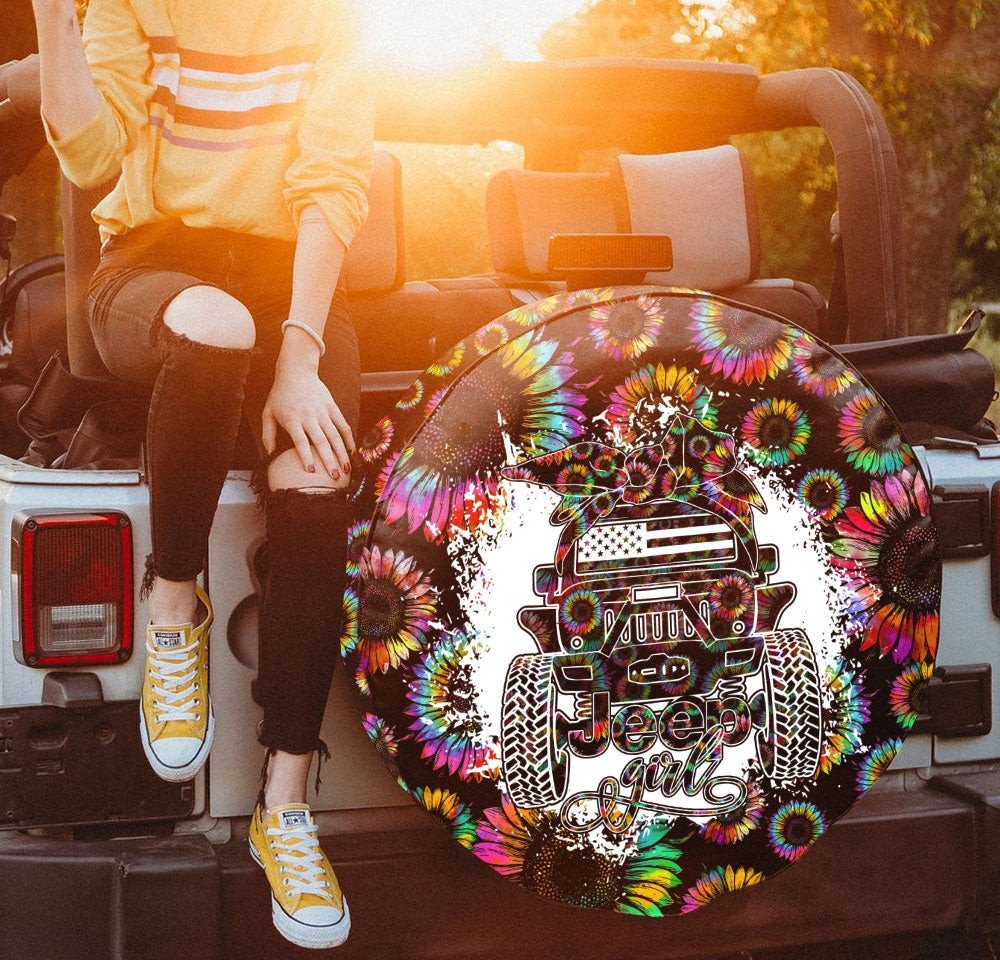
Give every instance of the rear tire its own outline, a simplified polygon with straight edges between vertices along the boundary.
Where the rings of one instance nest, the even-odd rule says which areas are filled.
[[[818,768],[822,744],[822,706],[818,667],[807,635],[801,629],[787,629],[764,634],[765,657],[764,672],[767,713],[765,730],[759,734],[758,742],[765,773],[774,781],[793,781],[812,778]]]
[[[569,761],[568,756],[557,744],[556,691],[553,656],[528,653],[517,657],[510,664],[505,682],[503,703],[502,738],[502,764],[507,792],[516,806],[527,809],[549,806],[559,802],[566,793]]]

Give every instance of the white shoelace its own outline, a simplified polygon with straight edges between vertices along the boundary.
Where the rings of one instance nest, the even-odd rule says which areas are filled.
[[[199,719],[200,713],[193,710],[200,703],[195,696],[198,692],[197,675],[197,657],[198,640],[184,646],[165,650],[154,647],[147,643],[147,661],[153,679],[163,685],[153,684],[154,707],[160,711],[155,716],[157,722],[192,721]]]
[[[269,837],[277,837],[272,846],[277,851],[275,859],[281,865],[281,873],[285,875],[282,883],[293,894],[312,894],[331,900],[335,899],[329,889],[330,884],[325,878],[325,869],[319,864],[323,857],[316,833],[316,823],[308,823],[300,826],[284,828],[268,828],[266,832]]]

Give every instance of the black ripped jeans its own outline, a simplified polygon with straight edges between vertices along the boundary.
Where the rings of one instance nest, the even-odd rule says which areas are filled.
[[[289,313],[294,246],[292,242],[170,223],[139,227],[107,242],[90,285],[87,311],[98,351],[112,376],[153,388],[147,423],[147,464],[153,549],[149,573],[175,582],[194,579],[205,566],[210,527],[233,454],[241,417],[246,416],[258,447],[268,541],[268,576],[262,592],[259,669],[253,695],[264,708],[263,745],[299,755],[319,748],[319,731],[336,659],[342,622],[348,509],[344,493],[266,489],[266,458],[261,443],[261,416],[272,382],[282,337],[280,326]],[[183,289],[198,285],[216,286],[244,304],[255,321],[256,345],[252,351],[202,345],[172,332],[162,321],[164,309]],[[360,382],[357,340],[341,284],[333,298],[324,334],[327,349],[318,372],[353,430],[357,428]],[[289,437],[280,429],[276,454],[294,448]]]

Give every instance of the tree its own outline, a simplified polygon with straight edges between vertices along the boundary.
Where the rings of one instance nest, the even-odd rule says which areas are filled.
[[[1000,294],[1000,278],[963,276],[958,268],[962,233],[986,248],[1000,245],[1000,224],[995,216],[1000,170],[1000,6],[999,0],[734,0],[724,7],[717,2],[685,3],[680,0],[592,0],[577,16],[550,32],[545,42],[545,55],[560,57],[609,53],[662,56],[709,57],[750,62],[763,72],[812,65],[832,65],[851,71],[863,81],[882,106],[893,135],[903,187],[903,219],[906,232],[911,331],[926,332],[945,328],[952,298],[973,285]],[[829,162],[815,144],[804,141],[800,145],[800,200],[808,209],[826,181],[821,167]],[[821,218],[813,210],[814,234]]]

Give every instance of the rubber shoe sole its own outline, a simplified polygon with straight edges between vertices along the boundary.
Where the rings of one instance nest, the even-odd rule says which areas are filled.
[[[215,723],[213,707],[209,703],[209,715],[205,740],[192,760],[182,766],[176,767],[167,766],[156,757],[149,739],[144,719],[140,716],[139,724],[141,741],[146,758],[152,768],[161,779],[170,782],[183,782],[192,778],[200,771],[207,759],[214,737]]]
[[[282,909],[272,893],[271,897],[272,911],[272,920],[275,927],[283,937],[298,946],[309,949],[327,949],[340,946],[348,939],[351,923],[347,899],[343,898],[343,915],[337,923],[323,926],[312,926],[293,919]],[[251,855],[259,867],[263,870],[264,864],[252,841],[247,838]]]

